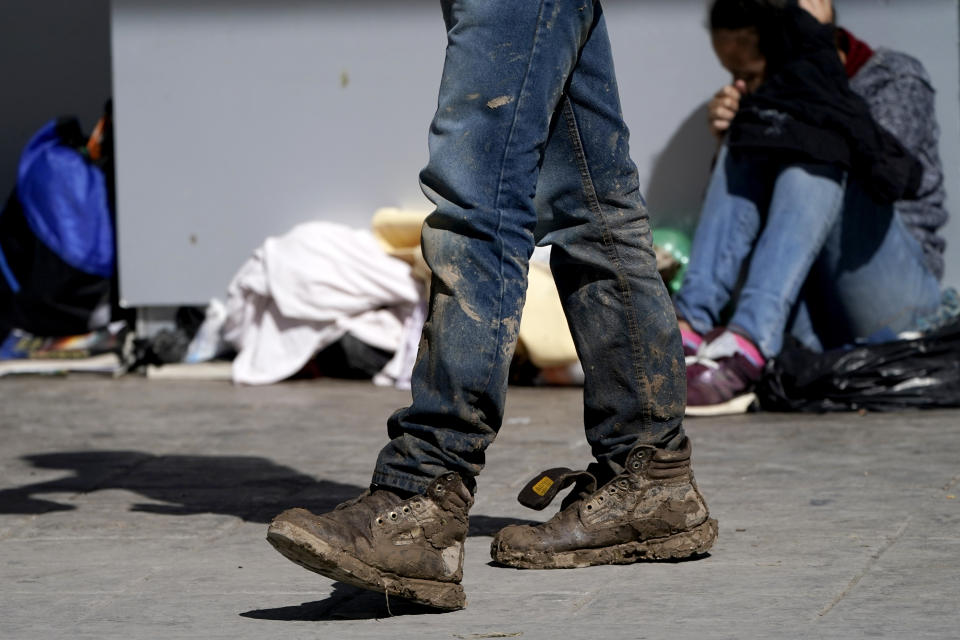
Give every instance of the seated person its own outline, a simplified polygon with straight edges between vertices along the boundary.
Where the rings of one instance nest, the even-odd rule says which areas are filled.
[[[724,142],[717,156],[691,251],[691,261],[675,303],[688,359],[688,414],[712,415],[745,411],[754,399],[751,391],[766,361],[779,353],[787,333],[815,351],[860,341],[880,341],[908,329],[939,306],[944,240],[936,232],[947,220],[933,90],[923,66],[908,55],[883,48],[873,49],[834,24],[834,12],[830,0],[714,0],[709,14],[712,43],[720,62],[734,77],[709,103],[710,128]]]

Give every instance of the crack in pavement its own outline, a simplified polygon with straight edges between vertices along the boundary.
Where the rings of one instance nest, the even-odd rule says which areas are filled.
[[[896,533],[879,549],[875,553],[871,555],[867,563],[861,571],[851,579],[844,590],[839,594],[826,606],[818,612],[818,617],[822,617],[826,615],[843,599],[855,588],[860,581],[872,568],[886,551],[903,536],[913,516],[908,516],[905,521],[901,524]]]

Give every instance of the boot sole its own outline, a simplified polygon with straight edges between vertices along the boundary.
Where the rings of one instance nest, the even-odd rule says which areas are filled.
[[[287,522],[280,522],[269,526],[267,541],[286,558],[307,569],[334,580],[377,592],[399,597],[442,610],[457,610],[466,607],[465,594],[461,585],[456,583],[407,578],[383,571],[367,564],[343,550],[334,547]]]
[[[733,399],[725,402],[713,405],[686,406],[685,416],[698,417],[734,415],[747,413],[758,401],[756,394],[752,392],[732,398]]]
[[[490,554],[496,562],[513,567],[525,569],[561,569],[610,564],[628,564],[644,561],[659,561],[680,559],[705,554],[713,545],[718,533],[717,521],[712,518],[688,531],[662,538],[630,542],[613,546],[594,549],[583,549],[561,552],[526,552],[508,549],[499,549],[495,542]]]

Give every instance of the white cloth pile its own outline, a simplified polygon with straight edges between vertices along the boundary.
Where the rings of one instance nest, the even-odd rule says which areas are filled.
[[[233,365],[233,382],[254,385],[275,383],[297,373],[316,352],[337,341],[346,333],[372,346],[396,353],[404,362],[390,362],[378,382],[408,378],[413,356],[405,345],[410,342],[411,334],[419,335],[422,322],[422,287],[405,261],[388,256],[370,232],[327,222],[311,222],[299,225],[283,236],[269,238],[240,269],[228,287],[227,314],[222,336],[239,351]]]

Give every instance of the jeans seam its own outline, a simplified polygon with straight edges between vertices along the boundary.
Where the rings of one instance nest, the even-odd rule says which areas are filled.
[[[530,73],[539,49],[540,36],[543,23],[544,9],[547,0],[541,0],[530,55],[521,85],[509,132],[501,159],[494,208],[498,215],[496,234],[496,241],[499,252],[499,262],[500,290],[498,300],[497,324],[495,342],[495,347],[489,367],[487,378],[483,386],[486,391],[494,377],[495,368],[494,361],[502,357],[502,351],[501,344],[503,336],[503,304],[506,287],[506,279],[504,273],[505,254],[504,243],[501,233],[503,222],[503,212],[501,206],[502,189],[504,184],[507,159],[509,157],[522,107],[524,105]],[[479,424],[479,415],[474,417]]]
[[[603,245],[613,265],[627,318],[630,334],[631,352],[635,376],[645,396],[641,401],[643,425],[642,429],[645,434],[650,433],[652,426],[652,420],[650,404],[652,396],[647,378],[640,364],[641,355],[639,347],[639,327],[632,301],[632,295],[628,284],[622,274],[621,262],[615,244],[612,239],[590,172],[571,101],[568,96],[564,96],[562,109],[580,175],[586,201],[590,210],[596,215],[601,227]]]

